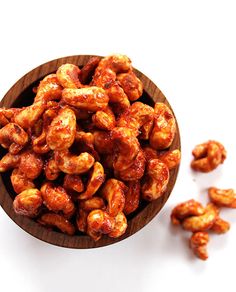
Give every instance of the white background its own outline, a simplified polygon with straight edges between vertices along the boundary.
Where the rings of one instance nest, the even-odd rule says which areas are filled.
[[[74,250],[55,247],[35,239],[23,231],[8,218],[0,207],[0,290],[6,292],[10,291],[27,292],[96,291],[133,291],[138,292],[173,291],[235,291],[236,237],[236,210],[224,210],[221,215],[232,223],[230,232],[225,235],[212,236],[208,247],[210,258],[205,262],[196,259],[188,248],[187,239],[190,234],[170,225],[169,215],[174,205],[189,198],[194,198],[207,203],[206,187],[213,186],[224,188],[234,188],[236,157],[235,151],[236,45],[236,16],[235,1],[151,1],[147,0],[137,1],[84,1],[13,1],[7,0],[0,3],[0,96],[4,96],[8,89],[23,75],[40,64],[59,57],[77,54],[92,54],[105,55],[117,52],[127,54],[133,61],[134,66],[152,79],[164,93],[173,107],[178,120],[181,132],[183,156],[178,180],[170,198],[165,206],[155,219],[138,233],[120,243],[104,248],[88,250]],[[194,146],[209,139],[216,139],[224,144],[228,153],[225,163],[212,173],[206,174],[197,174],[190,171],[191,151]]]

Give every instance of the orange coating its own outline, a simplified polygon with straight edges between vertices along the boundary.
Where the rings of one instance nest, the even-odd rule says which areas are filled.
[[[232,189],[221,189],[213,187],[212,187],[208,189],[208,195],[211,201],[218,206],[221,207],[236,208],[236,194],[234,190]]]
[[[111,108],[108,105],[108,107],[101,111],[97,111],[92,117],[93,124],[98,128],[104,130],[111,130],[115,127],[116,123],[115,116]]]
[[[16,213],[20,215],[24,215],[30,217],[35,217],[38,213],[39,209],[42,205],[43,201],[42,199],[41,192],[37,189],[33,188],[31,189],[27,189],[22,192],[16,196],[13,202],[13,208]]]
[[[135,102],[123,113],[121,115],[117,123],[118,128],[119,127],[126,127],[134,129],[136,131],[136,135],[140,134],[139,133],[140,128],[149,123],[153,121],[154,115],[154,109],[148,105],[141,102]]]
[[[47,133],[48,133],[48,129],[51,123],[56,116],[57,116],[59,109],[58,107],[53,107],[46,110],[43,115],[43,124],[41,133],[32,141],[33,149],[36,153],[42,154],[46,153],[50,151],[50,147],[48,145],[46,141]]]
[[[33,127],[34,125],[42,115],[46,108],[46,103],[44,100],[40,100],[27,107],[21,109],[21,111],[20,111],[14,115],[14,122],[26,130]]]
[[[37,86],[36,96],[34,100],[34,103],[37,103],[39,101],[45,101],[47,102],[53,100],[60,100],[61,98],[62,92],[62,88],[57,78],[56,74],[49,74],[41,81],[40,82],[38,88]]]
[[[84,210],[81,208],[79,208],[77,212],[76,219],[76,226],[78,230],[85,233],[87,230],[87,219],[89,212]]]
[[[57,179],[61,171],[58,166],[55,160],[54,155],[48,159],[45,163],[44,168],[45,175],[48,180],[53,180]]]
[[[95,70],[99,63],[101,59],[100,57],[91,57],[88,61],[82,68],[80,71],[79,76],[79,80],[80,80],[82,84],[87,84],[94,73]]]
[[[145,156],[142,150],[140,150],[137,155],[134,159],[131,165],[127,168],[121,171],[119,171],[115,169],[115,176],[125,181],[132,181],[137,180],[142,178],[144,174],[146,161]]]
[[[128,226],[126,217],[122,211],[115,216],[115,222],[114,226],[112,230],[108,235],[108,236],[113,238],[117,238],[123,235],[125,232]]]
[[[9,149],[9,153],[16,154],[25,146],[29,139],[28,135],[23,129],[23,128],[15,123],[9,123],[0,129],[0,145],[4,148],[5,148]]]
[[[71,89],[81,88],[82,86],[82,85],[79,79],[80,70],[78,66],[75,66],[77,65],[67,63],[60,66],[57,70],[56,75],[58,80],[60,84],[63,88],[73,88]]]
[[[205,209],[205,213],[202,215],[189,217],[183,220],[182,225],[183,229],[194,232],[202,231],[206,231],[210,229],[211,229],[219,214],[219,209],[212,203],[208,203]]]
[[[168,151],[162,154],[160,154],[158,158],[164,163],[166,164],[169,169],[170,170],[178,166],[180,162],[181,158],[181,153],[179,149],[175,149],[175,150]]]
[[[43,161],[42,157],[33,151],[31,150],[25,150],[20,156],[19,170],[25,174],[27,178],[31,179],[35,179],[39,176],[42,171],[43,167]]]
[[[62,211],[64,215],[68,218],[69,218],[73,215],[75,211],[75,207],[69,195],[68,195],[63,187],[57,185],[50,182],[46,182],[41,186],[41,190],[43,201],[43,202],[48,209],[52,211],[57,212]]]
[[[55,227],[59,229],[60,231],[69,235],[74,235],[75,231],[75,228],[70,221],[69,221],[61,215],[53,213],[45,213],[47,214],[43,214],[38,220],[38,222],[42,225],[50,226],[51,227]]]
[[[140,188],[141,190],[140,181],[138,180],[134,181],[130,181],[126,183],[126,185],[128,188],[127,192],[125,192],[125,205],[123,211],[125,215],[128,215],[134,212],[138,208],[140,200]]]
[[[104,234],[109,234],[113,229],[115,225],[115,219],[112,217],[106,212],[102,210],[98,209],[94,210],[92,210],[88,215],[87,219],[88,229],[90,230]]]
[[[209,172],[213,170],[218,167],[218,165],[222,164],[226,158],[227,153],[223,145],[217,141],[209,140],[209,141],[198,145],[193,149],[192,153],[195,159],[191,162],[191,166],[193,170],[203,172]]]
[[[225,232],[229,231],[230,227],[230,223],[226,221],[219,217],[217,217],[213,225],[210,230],[214,232],[215,233],[220,234],[227,233]]]
[[[94,86],[90,87],[77,89],[70,89],[65,88],[62,93],[62,101],[69,105],[73,106],[77,108],[82,109],[89,111],[94,112],[105,109],[107,107],[109,99],[106,93],[102,88]]]
[[[144,153],[145,158],[147,162],[152,159],[158,159],[159,156],[157,150],[156,150],[149,146],[144,146],[142,149]]]
[[[6,153],[8,154],[4,155],[0,161],[0,172],[4,172],[13,168],[18,167],[20,160],[20,155],[14,155],[10,153]]]
[[[131,70],[126,73],[122,73],[117,75],[117,79],[119,84],[123,89],[130,101],[134,101],[138,99],[142,95],[143,91],[143,87],[142,83],[132,70]]]
[[[207,245],[209,241],[209,237],[208,233],[203,231],[204,232],[200,231],[199,232],[193,233],[189,240],[189,246],[193,251],[193,252],[199,259],[203,260],[207,260],[208,256],[207,249]]]
[[[57,116],[53,119],[49,127],[48,126],[48,130],[46,138],[47,143],[51,150],[65,150],[69,148],[73,143],[75,138],[76,132],[76,117],[74,113],[71,109],[67,108],[62,108],[59,112]]]
[[[75,139],[75,143],[74,143],[78,152],[79,153],[83,152],[87,152],[91,154],[96,160],[99,160],[99,156],[97,152],[94,148],[95,141],[93,133],[81,131],[79,130],[80,131],[76,131]]]
[[[155,114],[154,119],[153,128],[151,132],[149,140],[151,147],[158,150],[162,150],[168,148],[172,143],[175,136],[176,130],[176,124],[175,119],[172,112],[171,111],[168,106],[163,103],[159,102],[155,104],[154,110]]]
[[[96,150],[100,154],[112,154],[114,149],[114,145],[112,136],[112,132],[104,131],[96,131],[93,133],[94,139],[94,146]]]
[[[24,190],[31,189],[35,188],[35,186],[32,180],[27,177],[24,173],[17,168],[15,168],[12,173],[10,178],[11,180],[12,186],[15,192],[18,194],[24,191]]]
[[[85,200],[81,200],[79,203],[79,208],[84,210],[85,211],[89,212],[93,210],[98,209],[105,210],[106,207],[103,198],[94,196],[94,197]]]
[[[93,156],[86,152],[84,152],[79,155],[78,156],[70,153],[68,149],[63,151],[56,151],[54,152],[55,156],[55,160],[58,167],[62,172],[69,174],[79,174],[86,173],[93,165],[95,161],[93,157]]]
[[[194,199],[190,199],[177,205],[172,211],[171,214],[171,221],[173,225],[179,225],[185,218],[195,216],[199,216],[204,214],[205,213],[205,209],[200,202],[195,201]]]
[[[140,145],[138,140],[135,136],[132,130],[132,129],[125,127],[116,127],[111,131],[112,138],[114,142],[114,151],[116,155],[116,157],[113,166],[116,171],[122,171],[130,167],[133,163],[137,155],[140,150]]]
[[[86,189],[86,191],[81,194],[79,194],[78,198],[79,200],[83,200],[91,198],[98,190],[105,180],[104,168],[103,167],[101,163],[97,162],[95,162],[91,171],[92,171]]]
[[[158,159],[153,159],[148,161],[146,169],[146,174],[144,182],[141,189],[142,191],[142,198],[148,201],[152,201],[157,199],[162,196],[166,188],[169,181],[169,170],[167,166],[163,162]]]
[[[125,193],[127,190],[127,188],[123,182],[112,178],[113,179],[108,179],[105,183],[101,191],[102,197],[106,200],[108,204],[107,208],[107,212],[113,217],[117,215],[119,212],[123,211],[125,204]]]
[[[64,188],[69,191],[75,191],[79,193],[83,192],[84,190],[84,185],[82,181],[80,176],[79,175],[67,174],[66,174],[64,178],[63,185]]]

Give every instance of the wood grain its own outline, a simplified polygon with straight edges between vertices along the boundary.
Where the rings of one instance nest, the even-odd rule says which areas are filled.
[[[152,220],[158,213],[164,205],[169,197],[174,186],[178,172],[178,167],[170,171],[170,180],[166,191],[162,197],[150,203],[143,203],[140,207],[128,220],[128,228],[125,234],[121,238],[113,239],[105,236],[97,242],[94,242],[90,237],[83,235],[78,235],[70,236],[57,232],[48,230],[31,219],[23,216],[16,215],[12,207],[14,196],[13,192],[10,186],[9,174],[0,174],[0,203],[2,207],[12,220],[24,230],[35,237],[48,243],[63,247],[84,249],[85,248],[93,248],[100,247],[116,243],[130,236],[140,230]],[[18,106],[19,107],[28,105],[32,103],[34,95],[32,92],[32,88],[45,76],[56,71],[59,66],[65,63],[72,63],[81,66],[85,64],[92,56],[88,55],[75,55],[56,59],[41,65],[29,72],[16,82],[6,94],[0,103],[0,107],[6,107],[6,108]],[[171,108],[171,107],[166,98],[159,88],[147,77],[139,71],[135,69],[137,75],[143,83],[144,87],[144,93],[141,100],[149,104],[154,104],[154,102],[163,102]],[[180,148],[180,135],[178,125],[177,126],[177,132],[170,150]],[[4,152],[1,150],[0,154],[2,158]]]

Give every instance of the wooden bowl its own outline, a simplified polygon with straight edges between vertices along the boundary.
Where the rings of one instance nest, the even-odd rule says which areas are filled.
[[[78,235],[70,236],[54,231],[50,231],[33,220],[29,218],[15,214],[13,207],[13,202],[15,195],[10,180],[10,172],[0,174],[0,203],[2,207],[12,220],[20,227],[33,236],[44,241],[58,246],[72,248],[80,248],[78,249],[100,247],[116,243],[132,235],[141,229],[152,220],[157,213],[161,210],[170,195],[176,180],[178,172],[178,167],[170,171],[170,179],[167,189],[162,197],[150,203],[142,203],[139,208],[135,213],[128,217],[128,227],[126,233],[119,238],[115,239],[104,236],[98,242],[94,242],[89,236],[83,235]],[[13,85],[1,101],[0,106],[8,108],[13,107],[20,107],[32,104],[34,96],[32,89],[45,76],[56,71],[59,66],[65,63],[72,63],[82,67],[92,56],[88,55],[79,55],[77,56],[70,56],[56,59],[41,65],[29,72]],[[156,102],[162,102],[171,107],[164,95],[156,85],[147,77],[135,68],[135,72],[144,84],[144,93],[140,100],[152,106]],[[177,124],[177,132],[174,140],[169,150],[180,149],[180,134]],[[0,157],[4,156],[4,151],[1,146]]]

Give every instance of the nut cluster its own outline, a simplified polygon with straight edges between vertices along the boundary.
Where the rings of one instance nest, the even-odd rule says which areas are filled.
[[[11,182],[16,195],[13,205],[16,214],[28,216],[50,229],[55,229],[70,235],[82,232],[87,234],[97,242],[105,233],[110,237],[116,238],[124,234],[127,228],[127,216],[138,209],[141,200],[152,201],[162,196],[168,184],[170,170],[178,165],[180,160],[180,151],[177,149],[173,151],[168,150],[172,143],[176,132],[176,122],[171,110],[163,103],[156,103],[153,107],[139,101],[143,91],[142,82],[135,74],[128,56],[118,54],[102,58],[93,57],[81,68],[74,64],[62,64],[56,72],[45,77],[34,90],[35,96],[33,104],[22,108],[0,109],[0,144],[6,151],[0,162],[0,172],[9,171]]]
[[[184,230],[191,231],[192,235],[189,240],[189,246],[197,257],[203,260],[208,259],[207,246],[209,239],[209,232],[220,234],[226,233],[230,228],[230,223],[220,217],[220,211],[222,207],[236,208],[236,194],[233,189],[219,189],[211,186],[208,190],[208,196],[210,201],[205,208],[200,202],[191,199],[179,204],[171,211],[171,221],[173,225],[181,225]],[[223,145],[219,142],[210,140],[210,141],[197,145],[192,152],[194,159],[191,164],[194,171],[209,172],[213,170],[225,160],[226,156],[226,151]]]

